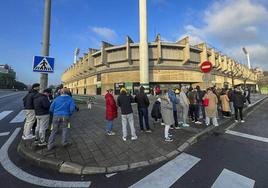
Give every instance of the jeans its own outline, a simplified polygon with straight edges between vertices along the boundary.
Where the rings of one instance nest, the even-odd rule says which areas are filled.
[[[49,138],[48,143],[48,150],[52,149],[54,147],[56,136],[56,134],[59,128],[63,129],[62,130],[62,145],[64,145],[68,144],[69,131],[68,130],[68,125],[70,121],[70,117],[68,116],[54,116],[52,122],[52,131]]]
[[[122,117],[122,127],[123,137],[127,137],[127,124],[129,124],[131,130],[131,134],[133,137],[136,136],[135,130],[134,123],[133,113],[125,115],[121,115]]]
[[[25,136],[29,136],[31,134],[31,130],[36,120],[35,111],[33,110],[25,110],[26,114],[26,120],[24,126],[23,135]]]
[[[141,131],[142,130],[144,130],[143,124],[143,120],[144,118],[146,129],[148,130],[150,129],[149,125],[148,116],[148,108],[138,108],[139,122]]]
[[[37,125],[35,131],[36,138],[40,140],[40,142],[45,142],[45,137],[46,129],[48,129],[49,123],[49,118],[50,118],[49,114],[47,115],[36,116],[37,121]]]
[[[194,122],[198,121],[199,115],[198,114],[199,110],[198,105],[194,104],[190,104],[190,114],[192,121],[196,121]]]
[[[205,108],[203,104],[199,104],[199,113],[197,114],[200,114],[200,110],[202,114],[202,118],[205,120],[206,119]]]
[[[234,107],[235,111],[235,119],[238,120],[238,110],[239,112],[241,121],[242,119],[243,121],[243,107]]]
[[[107,120],[107,125],[106,123],[107,127],[107,131],[108,133],[112,132],[113,125],[113,121],[111,120]]]
[[[178,126],[178,118],[177,111],[173,111],[173,115],[175,122],[175,126]]]
[[[232,101],[230,101],[230,106],[232,116],[234,114],[235,114],[234,106]]]

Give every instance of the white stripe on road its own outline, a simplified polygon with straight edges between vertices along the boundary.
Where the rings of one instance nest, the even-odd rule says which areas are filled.
[[[61,181],[46,179],[31,175],[17,167],[9,158],[8,155],[8,149],[16,137],[18,135],[21,128],[16,128],[14,132],[13,133],[2,147],[0,150],[0,162],[5,170],[15,177],[19,179],[28,183],[40,186],[49,187],[89,187],[91,183],[90,181],[84,181],[86,182],[80,181],[69,182],[67,181]]]
[[[104,175],[108,178],[109,178],[117,174],[118,173],[112,173],[110,174],[109,174]]]
[[[236,173],[226,169],[224,169],[214,183],[211,188],[253,188],[255,183],[255,181],[251,179]]]
[[[0,113],[0,120],[4,119],[6,116],[13,112],[14,111],[4,111]]]
[[[268,138],[258,136],[247,134],[234,131],[230,130],[227,130],[226,133],[229,134],[242,137],[254,140],[268,143]]]
[[[10,123],[19,123],[23,122],[26,116],[26,114],[24,110],[20,111],[20,113],[13,119],[12,119]]]
[[[5,136],[9,135],[10,132],[2,132],[4,133],[0,133],[0,136]]]
[[[161,167],[145,177],[138,182],[131,186],[129,187],[132,188],[158,188],[169,187],[173,184],[188,171],[197,163],[201,160],[200,159],[191,155],[184,153],[182,153],[174,159],[170,161]]]

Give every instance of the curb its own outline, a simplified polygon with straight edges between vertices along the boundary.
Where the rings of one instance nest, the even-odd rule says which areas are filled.
[[[225,121],[218,127],[210,126],[194,136],[190,138],[179,147],[175,150],[163,156],[158,157],[147,161],[143,161],[139,162],[116,166],[106,167],[101,167],[83,166],[79,164],[74,163],[53,158],[43,156],[39,154],[34,152],[25,146],[22,141],[18,145],[17,150],[20,155],[25,159],[38,166],[55,170],[61,173],[73,174],[82,175],[99,174],[104,173],[113,173],[143,167],[159,163],[173,158],[186,150],[190,146],[198,142],[202,138],[207,136],[213,133],[222,133],[226,130],[226,126],[230,125],[230,123],[234,121],[234,118],[230,118]],[[245,116],[256,106],[264,102],[268,97],[267,96],[259,100],[244,110]],[[231,125],[236,125],[235,123]]]

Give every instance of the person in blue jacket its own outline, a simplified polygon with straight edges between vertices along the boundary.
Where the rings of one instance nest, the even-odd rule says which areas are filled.
[[[170,99],[171,103],[172,101],[173,109],[173,115],[175,123],[175,129],[180,129],[178,125],[178,121],[177,110],[176,104],[178,104],[178,99],[177,99],[174,91],[170,89],[169,91],[168,89],[168,95]],[[173,129],[173,125],[169,128]]]
[[[50,107],[50,112],[54,113],[53,114],[52,127],[52,131],[48,141],[48,146],[47,144],[48,150],[54,149],[55,145],[56,134],[59,128],[62,128],[62,146],[66,146],[70,144],[70,142],[68,142],[68,128],[70,121],[70,117],[74,111],[75,109],[75,105],[74,101],[72,97],[68,95],[70,89],[64,88],[61,91],[61,95],[56,98],[52,103]]]

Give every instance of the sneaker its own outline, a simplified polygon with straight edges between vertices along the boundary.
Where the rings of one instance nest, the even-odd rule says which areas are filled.
[[[174,140],[172,138],[168,137],[164,139],[166,140],[164,141],[168,142],[172,142]]]
[[[172,134],[168,134],[168,137],[172,137],[173,135]]]
[[[206,124],[206,126],[209,126],[209,124]]]
[[[68,142],[64,144],[63,143],[63,147],[67,147],[72,145],[72,143]]]
[[[173,126],[169,126],[171,127],[169,128],[173,130],[175,128]]]
[[[162,121],[161,124],[161,125],[165,125]]]
[[[179,121],[178,124],[183,124],[183,122],[181,121]]]
[[[36,138],[35,137],[34,144],[34,145],[38,145],[39,144],[39,140]]]
[[[115,135],[115,132],[114,132],[110,131],[112,132],[107,132],[108,137],[109,136],[111,136]]]
[[[177,130],[181,128],[179,126],[175,126],[176,131]]]
[[[30,140],[35,138],[37,136],[35,136],[31,134],[27,136],[24,136],[23,134],[22,139],[25,140]]]
[[[198,121],[194,122],[197,124],[202,124],[202,122]]]
[[[133,136],[132,135],[131,140],[137,140],[138,137],[137,136]]]
[[[182,124],[183,127],[189,127],[189,124],[183,123],[185,124]]]
[[[244,123],[246,121],[242,120],[241,119],[241,123]]]
[[[123,141],[126,141],[127,140],[126,137],[122,137]]]
[[[140,132],[144,132],[143,128],[141,131],[140,129]]]
[[[238,120],[235,120],[235,122],[238,122]]]
[[[148,133],[152,133],[153,132],[149,129],[145,131]]]
[[[45,142],[42,142],[38,143],[38,146],[46,146],[47,144],[47,142],[43,141]]]
[[[216,124],[215,127],[219,126],[220,125]]]
[[[192,122],[195,122],[195,120],[192,120]]]

